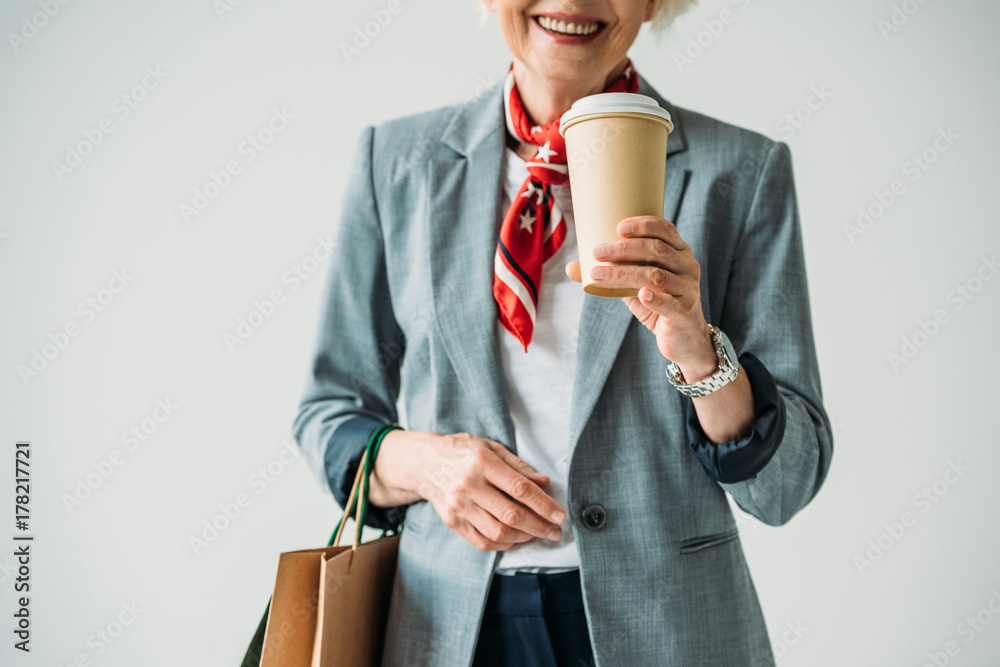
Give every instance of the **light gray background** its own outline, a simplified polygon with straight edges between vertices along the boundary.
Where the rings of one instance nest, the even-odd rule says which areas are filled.
[[[335,230],[351,150],[363,125],[469,98],[504,75],[509,60],[494,17],[480,27],[476,3],[400,1],[402,9],[349,63],[341,48],[388,2],[244,1],[221,13],[212,0],[161,2],[70,2],[16,50],[7,35],[40,10],[36,1],[8,0],[0,12],[0,415],[2,521],[0,660],[5,665],[68,665],[81,654],[96,665],[236,665],[268,600],[279,551],[324,545],[339,511],[299,458],[280,463],[313,345],[324,263],[296,290],[282,276]],[[953,656],[937,655],[938,664],[985,666],[1000,662],[1000,617],[986,606],[1000,610],[997,518],[996,346],[1000,278],[975,284],[983,261],[1000,251],[995,202],[1000,101],[996,37],[1000,5],[986,0],[907,2],[918,11],[886,38],[878,26],[894,12],[889,0],[810,3],[791,0],[705,0],[658,40],[644,31],[631,53],[639,70],[673,103],[788,141],[793,151],[825,401],[836,428],[835,456],[827,483],[812,505],[779,530],[740,516],[743,542],[781,665],[923,665],[954,640]],[[32,440],[32,654],[13,651],[13,442]],[[178,207],[234,158],[243,169],[202,213],[185,225]],[[245,343],[230,352],[223,338],[274,288],[286,298]],[[23,381],[17,370],[71,320],[81,329],[37,377]],[[242,492],[252,501],[209,546],[196,553],[188,541]],[[853,243],[844,229],[898,178],[907,190]],[[115,129],[61,181],[52,168],[105,117]],[[276,107],[296,116],[252,162],[238,151],[242,140],[266,126]],[[120,434],[153,415],[157,398],[180,406],[134,452],[122,445]],[[67,510],[64,498],[117,449],[124,461],[81,505]],[[941,308],[948,319],[906,364],[893,368],[888,357]],[[91,323],[76,309],[124,268],[135,277]],[[903,168],[949,127],[959,137],[915,183]],[[732,19],[693,62],[679,68],[674,57],[727,9]],[[124,120],[111,105],[142,82],[147,66],[166,76]],[[831,95],[791,137],[777,123],[807,101],[812,87],[824,87]],[[96,637],[133,601],[141,610],[133,623],[98,656]],[[949,292],[970,280],[978,292],[960,308]],[[916,504],[913,496],[937,483],[938,503]],[[250,477],[269,464],[281,474],[262,484]],[[866,568],[871,542],[889,549]],[[951,463],[969,470],[944,482]],[[959,626],[978,612],[983,626]],[[914,521],[891,533],[908,511]]]

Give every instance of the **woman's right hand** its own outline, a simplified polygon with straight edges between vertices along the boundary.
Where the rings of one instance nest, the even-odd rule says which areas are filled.
[[[549,477],[536,471],[500,443],[467,433],[444,435],[431,432],[396,429],[384,436],[370,481],[369,500],[374,506],[389,507],[425,500],[430,502],[445,524],[478,549],[484,551],[502,550],[537,537],[558,541],[562,534],[559,525],[565,521],[566,513],[553,498],[541,489],[550,482]]]

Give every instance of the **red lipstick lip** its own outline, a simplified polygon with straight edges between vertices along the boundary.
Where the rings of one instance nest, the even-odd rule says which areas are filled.
[[[531,23],[539,30],[544,37],[553,42],[558,44],[581,45],[592,41],[601,35],[607,23],[591,17],[559,13],[543,13],[541,14],[533,15]],[[594,32],[586,35],[579,35],[561,34],[550,31],[543,27],[536,19],[540,16],[545,16],[555,20],[578,23],[596,22],[600,25]]]

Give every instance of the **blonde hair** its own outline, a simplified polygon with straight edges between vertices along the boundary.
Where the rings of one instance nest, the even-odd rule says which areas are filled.
[[[651,29],[657,32],[664,31],[672,25],[676,18],[690,9],[693,5],[697,4],[698,0],[655,0],[655,5],[653,17],[650,22]],[[483,0],[475,0],[481,11],[480,26],[488,20],[490,13]]]

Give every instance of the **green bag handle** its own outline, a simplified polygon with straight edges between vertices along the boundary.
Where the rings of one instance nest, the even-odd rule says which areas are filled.
[[[371,436],[366,446],[366,453],[362,457],[364,464],[363,470],[359,470],[359,477],[362,483],[355,486],[348,500],[348,505],[345,509],[327,545],[332,546],[342,531],[346,518],[356,511],[359,519],[356,523],[355,544],[361,544],[361,533],[367,513],[368,503],[368,479],[374,467],[375,459],[386,434],[392,430],[403,429],[400,425],[393,423],[378,428]],[[270,597],[265,610],[240,667],[259,667],[261,658],[271,598]],[[389,531],[383,530],[382,537],[386,536]],[[402,530],[400,525],[394,532]]]

